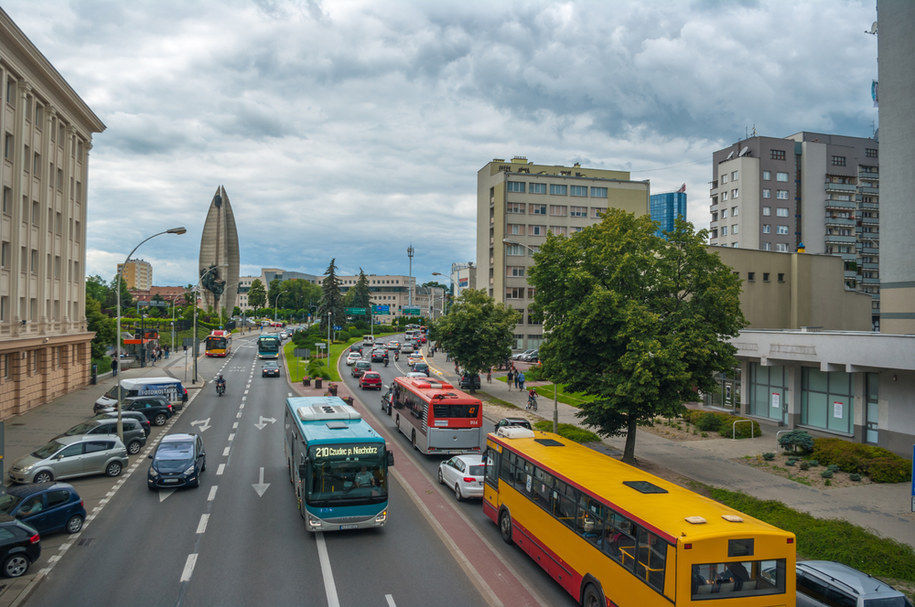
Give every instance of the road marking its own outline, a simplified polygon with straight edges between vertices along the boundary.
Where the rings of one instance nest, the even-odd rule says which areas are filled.
[[[230,433],[228,436],[228,441],[231,442],[234,440],[235,434],[236,433]]]
[[[389,607],[395,607],[396,605],[392,596],[392,595],[388,594],[386,596],[385,594],[385,599]]]
[[[211,488],[208,496],[207,501],[214,501],[218,486],[213,485]]]
[[[327,598],[328,607],[339,607],[340,605],[336,590],[329,558],[323,534],[323,532],[316,532],[316,540],[324,585]]]
[[[209,514],[205,513],[201,515],[196,532],[197,534],[201,534],[205,533],[208,521]]]
[[[226,447],[223,452],[223,456],[226,457],[228,457],[230,451],[230,447]]]
[[[223,474],[224,473],[225,465],[226,464],[223,463],[219,464],[216,475],[219,476]]]
[[[166,491],[160,490],[159,493],[159,497],[160,503],[161,503],[175,492],[174,488],[173,490],[164,490]]]
[[[195,554],[189,554],[179,582],[185,582],[190,581],[196,562],[198,554],[194,553]]]

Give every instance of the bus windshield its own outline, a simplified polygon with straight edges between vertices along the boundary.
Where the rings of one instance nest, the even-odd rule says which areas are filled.
[[[310,467],[309,471],[307,500],[310,505],[350,505],[379,502],[387,500],[386,454],[383,443],[361,444],[354,444],[350,444],[310,446],[308,450]]]
[[[225,337],[206,337],[206,345],[207,349],[224,349],[226,346],[226,341],[227,341]]]

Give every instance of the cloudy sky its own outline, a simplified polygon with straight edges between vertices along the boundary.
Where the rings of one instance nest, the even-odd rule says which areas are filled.
[[[153,263],[155,285],[194,283],[200,236],[208,205],[220,183],[226,187],[238,226],[243,276],[271,266],[320,275],[334,257],[340,273],[408,274],[407,246],[414,246],[413,274],[422,283],[457,262],[475,261],[476,172],[492,159],[524,156],[533,162],[631,171],[632,179],[650,180],[653,194],[687,186],[689,221],[707,228],[711,153],[752,133],[779,137],[803,130],[871,137],[877,117],[869,87],[876,74],[876,38],[864,32],[876,18],[875,0],[733,1],[628,0],[491,2],[472,0],[0,0],[1,6],[108,127],[94,139],[89,172],[88,273],[110,278],[132,248],[149,234],[183,224],[189,231],[183,236],[161,236],[144,245],[136,255]]]

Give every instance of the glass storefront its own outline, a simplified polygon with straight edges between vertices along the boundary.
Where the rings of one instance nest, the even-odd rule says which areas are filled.
[[[845,372],[825,372],[815,368],[803,367],[801,371],[801,424],[834,432],[852,435],[853,427],[853,388],[852,375]]]
[[[776,420],[780,422],[785,421],[785,412],[787,408],[785,397],[787,390],[787,375],[786,368],[782,366],[763,366],[752,361],[749,366],[750,382],[748,388],[748,395],[749,399],[747,412],[751,415]]]

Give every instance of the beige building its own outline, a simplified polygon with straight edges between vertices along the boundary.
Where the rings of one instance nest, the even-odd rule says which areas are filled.
[[[93,334],[87,331],[85,310],[86,228],[88,157],[93,135],[106,127],[2,9],[0,8],[0,84],[2,91],[0,130],[3,139],[2,206],[0,214],[0,419],[6,419],[87,384],[90,374],[90,344]]]
[[[152,265],[148,262],[144,260],[129,260],[126,264],[120,263],[117,266],[118,272],[122,272],[122,278],[126,284],[128,290],[149,291],[152,286]]]
[[[515,330],[513,348],[521,349],[538,347],[542,341],[542,326],[529,309],[534,297],[534,291],[527,283],[528,268],[533,265],[532,255],[545,240],[547,233],[569,235],[600,221],[601,213],[611,207],[641,215],[649,213],[649,181],[631,181],[629,172],[583,168],[576,164],[571,167],[533,164],[521,156],[508,161],[496,158],[478,171],[476,288],[483,290],[496,300],[517,310],[522,318]]]

